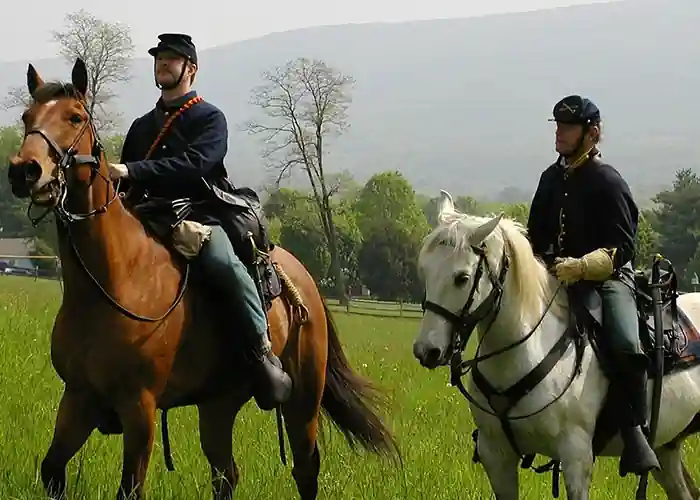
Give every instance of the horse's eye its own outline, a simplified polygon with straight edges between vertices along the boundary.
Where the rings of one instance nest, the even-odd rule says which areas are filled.
[[[73,114],[70,119],[71,123],[75,124],[79,124],[82,123],[82,117],[78,114]]]
[[[470,277],[468,273],[464,272],[460,272],[454,277],[455,286],[460,287],[461,287],[465,286],[468,282]]]

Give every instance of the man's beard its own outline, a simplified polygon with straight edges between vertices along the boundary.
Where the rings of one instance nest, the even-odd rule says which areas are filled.
[[[169,76],[171,78],[167,78],[157,79],[157,80],[161,88],[165,90],[171,90],[177,87],[179,83],[177,76],[168,71],[164,71],[165,75]]]

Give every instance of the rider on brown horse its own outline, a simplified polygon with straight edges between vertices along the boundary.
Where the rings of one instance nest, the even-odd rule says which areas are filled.
[[[182,34],[162,34],[158,45],[148,51],[154,58],[154,73],[156,84],[162,91],[154,109],[133,121],[124,142],[120,163],[109,165],[112,178],[125,178],[131,187],[137,187],[154,197],[169,199],[189,198],[195,201],[212,199],[208,185],[220,185],[228,180],[223,158],[227,152],[228,131],[225,116],[217,107],[203,100],[191,89],[198,66],[197,52],[190,36]],[[288,400],[291,392],[291,378],[282,370],[281,363],[271,350],[266,312],[254,282],[246,267],[234,250],[231,240],[221,226],[217,213],[197,206],[188,219],[205,225],[210,229],[195,262],[225,296],[225,300],[243,322],[239,328],[248,336],[254,375],[253,386],[255,399],[260,409],[269,410]]]
[[[589,99],[574,95],[564,98],[554,106],[552,121],[556,121],[556,149],[559,154],[559,160],[543,172],[531,205],[528,230],[534,252],[554,269],[559,280],[568,286],[581,281],[596,286],[603,302],[603,322],[613,353],[619,396],[624,403],[621,432],[625,447],[620,461],[620,476],[630,472],[642,474],[660,465],[642,430],[646,422],[646,372],[648,360],[641,347],[635,296],[635,284],[632,263],[635,255],[638,209],[627,184],[616,169],[601,160],[597,146],[600,136],[600,111]]]

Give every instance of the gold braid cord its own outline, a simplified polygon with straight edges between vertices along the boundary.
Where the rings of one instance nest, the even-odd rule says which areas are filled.
[[[284,288],[287,292],[287,296],[291,303],[293,313],[300,324],[305,324],[309,318],[308,308],[304,304],[300,293],[296,286],[286,273],[277,262],[272,262],[272,265],[278,274],[282,282]],[[258,249],[253,238],[253,234],[249,231],[247,235],[251,243],[254,252],[261,261],[271,261],[269,254]]]
[[[287,291],[293,309],[300,324],[304,324],[308,321],[309,313],[307,307],[304,305],[303,300],[299,291],[295,285],[286,273],[277,262],[271,263],[279,275],[281,280]]]

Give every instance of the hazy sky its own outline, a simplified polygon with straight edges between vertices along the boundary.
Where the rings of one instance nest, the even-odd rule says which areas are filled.
[[[55,0],[11,0],[3,3],[3,26],[0,32],[0,45],[5,48],[0,54],[0,61],[28,60],[54,56],[57,48],[50,40],[51,29],[61,28],[68,5],[71,12],[83,8],[103,20],[123,22],[131,26],[137,55],[146,56],[146,51],[157,39],[157,34],[164,32],[185,32],[192,35],[197,47],[201,49],[265,35],[269,33],[321,25],[372,22],[384,22],[476,16],[492,13],[524,11],[578,4],[602,3],[606,0],[353,0],[349,2],[313,0],[251,0],[240,2],[225,0],[115,0],[105,1],[71,0],[63,2]],[[333,5],[343,5],[340,10]]]

